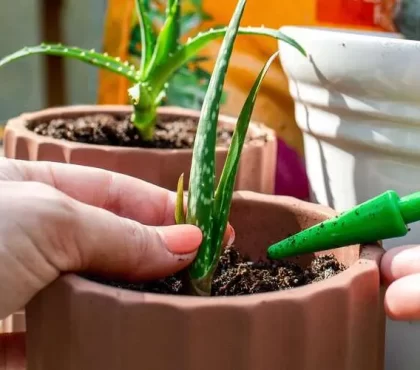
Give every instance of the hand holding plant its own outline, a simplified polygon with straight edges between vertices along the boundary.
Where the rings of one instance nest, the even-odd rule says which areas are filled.
[[[0,286],[0,320],[22,308],[39,291],[55,280],[62,272],[87,272],[100,276],[131,281],[158,279],[174,273],[186,267],[193,261],[202,238],[201,232],[197,227],[189,225],[174,225],[175,193],[131,177],[93,168],[66,164],[0,159],[0,214],[8,216],[0,218],[0,275],[2,282]]]

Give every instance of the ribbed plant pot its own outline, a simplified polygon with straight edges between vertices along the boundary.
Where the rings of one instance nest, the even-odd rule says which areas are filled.
[[[128,113],[132,111],[131,106],[111,105],[94,106],[75,106],[52,108],[22,115],[9,121],[6,126],[4,144],[6,157],[18,159],[63,162],[102,168],[132,176],[175,191],[180,174],[185,173],[185,188],[188,188],[189,173],[192,157],[192,149],[157,149],[118,147],[114,146],[87,144],[55,139],[36,134],[26,128],[28,122],[41,120],[46,121],[56,118],[75,117],[98,113]],[[249,136],[255,138],[263,136],[266,140],[254,140],[244,145],[236,182],[235,189],[240,190],[246,190],[274,194],[275,181],[277,144],[275,133],[270,129],[260,124],[251,123],[249,129]],[[201,112],[175,107],[161,107],[157,113],[162,116],[187,117],[198,118]],[[218,179],[221,173],[227,153],[227,148],[218,147],[216,153],[216,174]],[[233,128],[237,122],[235,118],[220,115],[220,123],[226,127]]]
[[[383,250],[378,245],[356,246],[331,251],[341,262],[349,266],[347,270],[327,280],[291,290],[234,297],[192,297],[133,292],[96,283],[72,274],[61,277],[34,298],[27,307],[28,338],[27,342],[28,370],[230,370],[383,370],[384,318],[383,305],[378,266]],[[291,198],[247,192],[237,192],[234,198],[230,220],[236,231],[236,246],[253,259],[264,258],[267,246],[271,243],[334,215],[331,209]],[[314,256],[306,255],[296,261],[307,264]]]

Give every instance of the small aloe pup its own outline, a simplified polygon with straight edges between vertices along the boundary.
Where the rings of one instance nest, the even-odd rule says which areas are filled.
[[[157,116],[157,108],[161,103],[168,87],[168,83],[176,72],[195,57],[205,47],[212,41],[225,35],[226,27],[209,30],[189,39],[184,45],[180,41],[181,9],[180,0],[167,0],[166,19],[159,33],[155,34],[151,21],[151,17],[148,13],[145,0],[136,0],[136,8],[139,20],[142,50],[141,51],[141,61],[139,69],[127,62],[123,62],[118,58],[114,58],[104,54],[98,53],[93,50],[86,50],[76,47],[64,46],[60,44],[42,44],[38,46],[24,48],[0,60],[0,67],[8,63],[26,56],[37,54],[42,54],[74,58],[121,75],[127,78],[133,85],[129,88],[128,93],[134,107],[134,112],[132,116],[132,122],[145,140],[152,140]],[[284,41],[294,46],[304,53],[303,49],[293,40],[277,30],[260,27],[247,27],[238,29],[239,34],[259,35],[271,37]]]
[[[228,28],[220,50],[204,101],[199,121],[194,145],[188,194],[187,215],[184,214],[183,174],[181,175],[178,185],[178,193],[175,217],[177,223],[187,223],[196,225],[202,230],[203,239],[196,258],[190,267],[188,279],[192,293],[199,295],[210,295],[212,278],[217,266],[221,254],[223,237],[227,226],[236,175],[241,154],[250,120],[260,85],[272,61],[276,58],[278,53],[274,54],[267,62],[258,76],[247,98],[239,116],[228,152],[226,160],[219,182],[215,190],[215,165],[216,131],[220,105],[225,77],[245,5],[246,0],[240,0]]]

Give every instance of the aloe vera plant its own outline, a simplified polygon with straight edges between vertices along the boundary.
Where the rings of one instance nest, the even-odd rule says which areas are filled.
[[[196,55],[174,73],[168,82],[168,86],[165,97],[162,101],[162,105],[185,107],[191,109],[200,110],[202,105],[203,101],[211,75],[208,71],[203,68],[203,62],[209,60],[210,56],[200,55]],[[203,9],[203,0],[182,0],[182,6],[183,10],[180,19],[180,38],[185,39],[206,21],[213,21],[213,17]],[[150,17],[154,30],[159,30],[163,25],[166,18],[164,1],[160,0],[144,0],[145,7]],[[141,37],[139,24],[135,22],[132,27],[131,36],[129,47],[129,60],[137,66],[140,66],[141,54]],[[226,100],[226,92],[223,96],[222,105]]]
[[[113,72],[127,78],[132,84],[128,91],[134,110],[132,117],[132,122],[146,141],[152,139],[157,115],[157,108],[161,103],[167,91],[169,82],[175,73],[194,57],[212,41],[225,35],[228,28],[222,27],[202,32],[182,43],[180,39],[180,31],[181,15],[180,0],[167,0],[165,21],[158,34],[154,33],[147,7],[146,0],[134,0],[136,4],[136,9],[139,21],[142,48],[140,66],[137,68],[128,62],[91,50],[86,50],[76,47],[65,46],[60,44],[42,44],[38,46],[24,48],[0,60],[0,67],[18,59],[35,54],[41,54],[73,58]],[[267,36],[284,41],[294,46],[305,54],[301,46],[292,39],[277,30],[261,27],[244,27],[237,30],[238,34]]]
[[[203,234],[203,239],[197,255],[189,270],[189,280],[192,293],[200,295],[209,295],[211,291],[211,282],[221,254],[223,238],[226,230],[237,171],[241,153],[259,88],[268,69],[278,53],[274,54],[266,63],[257,78],[244,104],[238,119],[221,176],[216,189],[215,188],[215,166],[216,132],[220,107],[220,101],[228,65],[233,49],[233,45],[239,30],[239,25],[247,0],[239,0],[219,53],[204,101],[199,122],[193,151],[188,196],[187,214],[184,213],[183,174],[179,179],[178,188],[177,204],[175,212],[175,219],[177,223],[189,223],[200,227]]]

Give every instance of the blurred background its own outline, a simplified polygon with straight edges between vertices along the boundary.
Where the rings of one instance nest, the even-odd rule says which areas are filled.
[[[0,57],[4,56],[17,50],[24,46],[36,45],[42,42],[59,42],[75,45],[89,49],[94,48],[102,50],[103,30],[107,4],[107,0],[0,0]],[[73,104],[96,104],[97,90],[98,69],[77,61],[60,58],[33,56],[15,62],[0,70],[0,123],[4,124],[8,119],[23,112],[37,110],[49,106]]]

